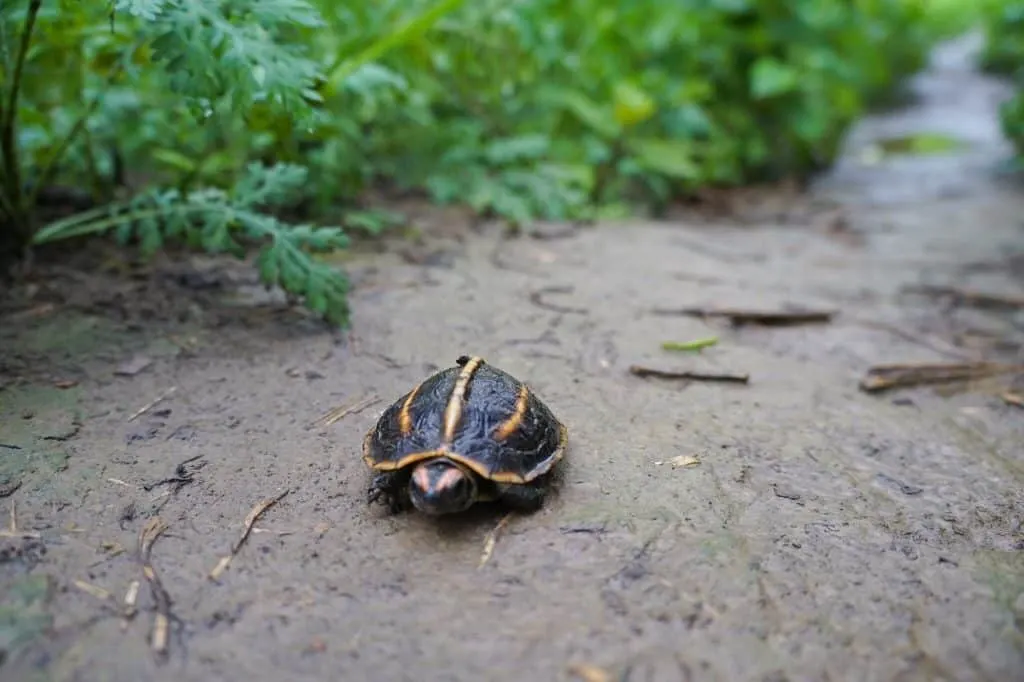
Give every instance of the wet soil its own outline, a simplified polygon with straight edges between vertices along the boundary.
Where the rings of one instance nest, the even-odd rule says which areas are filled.
[[[60,267],[43,264],[37,287],[8,295],[0,329],[3,348],[0,430],[0,506],[17,525],[0,539],[0,676],[5,681],[273,680],[294,679],[397,680],[1009,680],[1024,675],[1024,409],[1000,398],[1012,378],[868,395],[857,384],[871,364],[976,360],[1023,362],[1024,311],[980,309],[906,291],[914,284],[955,287],[1019,297],[1024,293],[1024,195],[992,170],[1007,153],[994,113],[1005,87],[973,73],[969,41],[948,45],[915,83],[916,104],[864,122],[851,136],[847,158],[807,196],[783,196],[731,217],[681,215],[667,221],[546,229],[514,239],[441,209],[420,214],[424,238],[351,255],[353,332],[337,335],[254,285],[250,268],[201,258],[96,267],[97,254],[83,250]],[[570,450],[553,493],[540,513],[510,517],[483,564],[484,548],[502,512],[486,508],[444,522],[367,507],[360,440],[384,406],[432,371],[474,353],[526,380],[570,428]],[[720,321],[654,313],[655,309],[708,306],[769,308],[797,305],[836,311],[831,322],[791,327],[728,326]],[[168,652],[162,659],[151,650],[156,603],[135,555],[139,533],[156,517],[168,526],[152,547],[151,564],[171,600]],[[921,131],[948,133],[963,143],[954,153],[864,161],[872,139]],[[749,374],[749,384],[685,382],[633,376],[630,365]],[[236,540],[253,506],[284,491],[216,582],[207,576]],[[720,341],[698,353],[667,352],[660,344],[716,335]],[[123,619],[125,590],[141,579],[136,614]],[[317,418],[344,405],[360,407],[327,427]]]

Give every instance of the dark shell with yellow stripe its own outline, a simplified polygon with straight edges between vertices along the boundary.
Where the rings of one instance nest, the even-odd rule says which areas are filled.
[[[363,444],[363,458],[367,465],[377,472],[397,475],[431,459],[442,458],[479,477],[481,483],[479,499],[500,499],[502,490],[518,486],[539,484],[565,454],[568,441],[568,429],[537,396],[522,382],[478,357],[460,356],[455,366],[440,371],[424,380],[385,410],[374,427],[366,434]]]

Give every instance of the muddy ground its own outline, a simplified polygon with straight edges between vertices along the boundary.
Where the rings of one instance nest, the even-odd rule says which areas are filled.
[[[1020,308],[990,310],[906,291],[912,285],[952,286],[1017,297],[1024,294],[1024,193],[999,179],[993,169],[1009,152],[996,127],[995,108],[1006,89],[971,71],[971,42],[949,45],[915,84],[916,104],[865,122],[851,137],[847,158],[805,198],[779,197],[723,219],[685,214],[667,221],[545,230],[513,240],[440,209],[420,214],[423,240],[386,245],[345,262],[354,279],[352,333],[339,335],[261,295],[250,269],[199,258],[96,269],[93,252],[60,267],[43,263],[38,287],[8,295],[3,321],[0,508],[18,524],[0,540],[0,677],[6,682],[37,680],[526,680],[1007,680],[1024,678],[1024,409],[1001,398],[1011,378],[971,382],[967,387],[866,394],[857,383],[872,364],[976,360],[1021,361],[1024,323]],[[444,523],[367,507],[359,440],[388,402],[462,353],[477,354],[526,380],[569,426],[571,446],[558,486],[539,514],[511,517],[482,566],[483,547],[502,514],[486,509]],[[152,547],[151,563],[173,602],[167,659],[150,650],[156,602],[144,581],[133,620],[120,617],[125,591],[144,575],[134,554],[140,532],[157,516],[168,528]],[[739,327],[652,310],[707,305],[762,308],[799,305],[838,311],[832,322],[787,328]],[[878,137],[925,130],[948,133],[964,146],[944,155],[869,159],[864,153]],[[632,376],[632,365],[750,374],[749,384],[689,383]],[[254,504],[284,492],[216,583],[206,575],[230,549]],[[663,352],[660,343],[715,336],[720,342],[698,354]],[[363,406],[328,427],[315,421],[334,407]]]

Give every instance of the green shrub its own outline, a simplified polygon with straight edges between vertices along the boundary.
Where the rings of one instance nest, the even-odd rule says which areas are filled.
[[[1001,128],[1017,150],[1017,157],[1013,166],[1024,171],[1024,2],[1007,0],[989,0],[985,5],[985,43],[980,60],[982,67],[991,72],[1014,78],[1017,84],[1017,93],[1000,107]]]
[[[390,0],[354,3],[294,0],[113,0],[105,5],[71,0],[7,0],[0,9],[1,122],[0,229],[8,250],[106,230],[149,253],[173,238],[204,249],[243,255],[254,244],[263,281],[280,286],[337,324],[347,323],[345,276],[317,259],[316,252],[346,247],[346,229],[376,232],[390,224],[388,215],[360,210],[359,197],[378,183],[425,191],[438,202],[458,201],[514,221],[620,214],[646,204],[654,209],[707,185],[734,185],[812,173],[831,164],[849,124],[921,66],[936,35],[925,0],[693,0],[676,4],[649,0]],[[84,188],[98,208],[53,220],[42,219],[37,197],[52,185]],[[328,213],[339,227],[312,227]],[[283,216],[303,216],[309,225],[290,225]]]

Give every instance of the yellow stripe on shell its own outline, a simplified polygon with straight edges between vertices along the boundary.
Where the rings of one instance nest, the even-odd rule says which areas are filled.
[[[458,375],[444,412],[444,420],[441,440],[442,446],[449,446],[452,442],[463,413],[465,400],[465,394],[474,374],[483,363],[483,359],[479,357],[472,357],[461,369]]]

